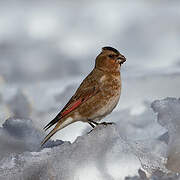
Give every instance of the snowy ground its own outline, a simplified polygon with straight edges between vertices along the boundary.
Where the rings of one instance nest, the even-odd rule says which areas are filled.
[[[47,146],[42,148],[38,145],[42,139],[43,134],[33,126],[32,121],[25,119],[7,119],[0,131],[2,144],[1,149],[1,155],[4,152],[0,162],[0,178],[3,179],[59,179],[68,180],[85,179],[129,179],[147,179],[148,173],[152,179],[178,179],[178,175],[176,173],[180,171],[180,152],[179,133],[180,129],[179,122],[180,115],[179,111],[180,107],[180,99],[172,98],[165,98],[167,99],[154,101],[151,105],[155,113],[157,113],[157,122],[155,117],[147,116],[151,113],[147,111],[141,115],[136,119],[142,122],[138,124],[130,124],[132,117],[128,116],[125,112],[121,112],[126,114],[127,122],[116,121],[116,124],[107,126],[101,125],[95,128],[94,130],[79,137],[72,143],[59,141],[54,142],[52,141]],[[122,132],[121,129],[123,125],[125,129],[128,124],[128,129],[138,135],[139,130],[142,137],[137,140],[129,139],[128,132]],[[151,128],[155,135],[147,137],[144,135],[149,131],[148,126]],[[147,121],[146,117],[154,119],[149,121],[148,124],[143,124],[142,121]],[[162,127],[158,126],[158,122]],[[136,128],[132,126],[137,126]]]
[[[144,172],[154,180],[168,179],[175,180],[180,178],[175,172],[180,172],[179,122],[180,118],[179,110],[180,106],[180,52],[180,4],[178,0],[171,2],[165,0],[153,1],[140,0],[130,1],[115,1],[70,2],[54,0],[52,4],[48,1],[23,1],[0,1],[0,127],[0,179],[20,179],[24,180],[29,179],[58,179],[66,180],[97,179],[134,180],[147,179]],[[40,148],[39,144],[45,134],[42,130],[45,124],[52,119],[69,99],[80,83],[93,67],[96,55],[101,51],[101,47],[107,45],[114,46],[127,57],[127,61],[122,68],[123,89],[119,105],[111,115],[104,120],[116,122],[116,125],[106,127],[100,126],[88,134],[91,129],[86,123],[76,123],[71,125],[59,132],[49,141],[45,147]]]

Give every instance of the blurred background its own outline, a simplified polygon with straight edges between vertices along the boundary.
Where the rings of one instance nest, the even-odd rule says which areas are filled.
[[[177,0],[170,1],[162,0],[136,0],[132,1],[114,0],[108,1],[104,0],[96,1],[75,1],[55,0],[51,1],[45,0],[33,0],[29,1],[23,0],[6,1],[0,0],[0,122],[1,126],[7,118],[12,116],[32,119],[35,125],[38,129],[42,129],[59,111],[66,103],[72,95],[84,77],[92,70],[96,56],[100,53],[103,46],[111,46],[117,48],[127,59],[121,70],[123,85],[121,100],[113,115],[105,119],[111,121],[120,121],[122,112],[128,111],[131,116],[136,116],[145,111],[147,105],[156,99],[161,99],[168,96],[175,97],[180,97],[180,2]],[[89,126],[80,122],[72,125],[56,135],[54,138],[59,138],[65,140],[73,140]]]

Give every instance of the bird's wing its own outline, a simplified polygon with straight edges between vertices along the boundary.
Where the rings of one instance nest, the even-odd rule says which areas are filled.
[[[79,88],[76,92],[75,94],[69,101],[57,116],[49,123],[43,128],[46,130],[48,129],[55,124],[62,118],[69,114],[69,113],[73,111],[82,104],[95,95],[99,92],[99,89],[95,86],[93,87],[86,88],[82,90],[82,88]]]

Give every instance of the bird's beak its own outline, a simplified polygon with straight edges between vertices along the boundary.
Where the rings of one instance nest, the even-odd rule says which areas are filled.
[[[122,55],[120,55],[117,59],[117,60],[120,65],[124,63],[126,60],[126,58]]]

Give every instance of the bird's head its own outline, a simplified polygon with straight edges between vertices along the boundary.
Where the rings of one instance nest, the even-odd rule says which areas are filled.
[[[110,47],[103,47],[102,50],[102,52],[97,56],[96,61],[95,67],[105,71],[114,72],[115,72],[119,71],[121,66],[126,60],[126,59],[123,55],[119,53],[119,51],[114,48]]]

